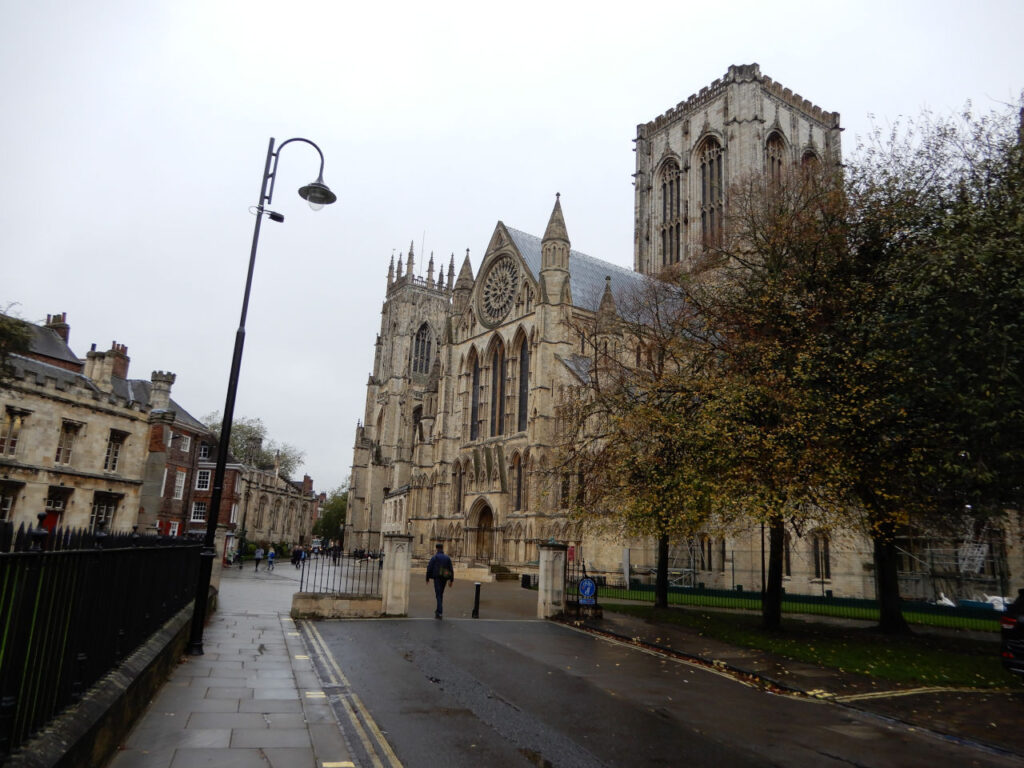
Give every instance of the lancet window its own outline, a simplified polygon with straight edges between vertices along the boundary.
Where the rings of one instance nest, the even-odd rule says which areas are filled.
[[[682,204],[682,175],[676,160],[669,160],[664,166],[660,175],[661,182],[660,187],[662,201],[661,232],[661,258],[662,268],[680,261],[683,225]]]
[[[705,245],[717,245],[721,240],[723,210],[724,206],[723,189],[723,165],[724,153],[718,141],[709,137],[702,144],[699,159],[700,170],[701,216],[702,238]]]
[[[429,373],[430,367],[432,360],[432,345],[430,328],[427,323],[423,323],[418,330],[414,339],[413,360],[413,373],[424,374]]]

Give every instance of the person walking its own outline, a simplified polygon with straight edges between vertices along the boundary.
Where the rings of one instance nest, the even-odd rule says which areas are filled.
[[[274,566],[276,557],[276,553],[274,548],[271,546],[267,554],[267,568],[268,572],[274,570]]]
[[[254,559],[255,563],[254,572],[258,572],[259,566],[264,556],[264,549],[258,545],[254,553]]]
[[[446,586],[453,586],[454,572],[452,560],[443,550],[443,543],[437,543],[435,553],[427,564],[426,582],[433,580],[436,599],[435,619],[441,619],[443,611],[443,595]]]

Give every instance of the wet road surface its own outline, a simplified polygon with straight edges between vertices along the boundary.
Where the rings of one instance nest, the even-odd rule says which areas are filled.
[[[388,619],[309,622],[301,624],[328,697],[332,700],[360,766],[630,766],[900,766],[1021,766],[1019,760],[985,752],[821,702],[769,694],[722,674],[549,622],[528,620]]]

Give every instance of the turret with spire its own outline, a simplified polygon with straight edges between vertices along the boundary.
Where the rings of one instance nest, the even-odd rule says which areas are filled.
[[[453,310],[456,315],[461,314],[467,308],[474,281],[468,248],[466,249],[466,255],[454,288],[453,305]]]
[[[569,282],[569,263],[570,243],[565,224],[560,203],[560,194],[556,194],[556,201],[542,240],[541,279],[541,302],[550,304],[571,303],[571,296]]]
[[[407,260],[407,268],[406,270],[408,279],[411,283],[414,273],[414,256],[413,243],[411,240]]]
[[[387,277],[387,287],[390,289],[394,281],[394,271],[395,267],[394,258],[394,254],[392,254],[391,260],[389,266]]]

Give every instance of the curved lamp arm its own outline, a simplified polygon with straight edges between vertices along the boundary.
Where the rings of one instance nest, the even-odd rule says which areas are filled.
[[[317,144],[310,140],[300,137],[295,137],[282,142],[275,151],[273,147],[275,141],[271,138],[268,154],[260,205],[261,213],[263,204],[269,205],[272,200],[276,179],[277,167],[281,150],[291,142],[303,142],[313,147],[317,152],[320,158],[320,166],[317,180],[299,189],[299,195],[308,201],[313,210],[318,210],[325,205],[335,202],[337,197],[327,186],[323,181],[324,156]]]

